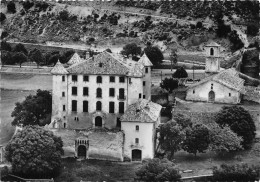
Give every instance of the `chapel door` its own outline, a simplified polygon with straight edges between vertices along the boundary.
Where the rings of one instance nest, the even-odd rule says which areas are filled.
[[[215,100],[215,92],[211,90],[208,95],[208,101],[210,102],[214,102]]]

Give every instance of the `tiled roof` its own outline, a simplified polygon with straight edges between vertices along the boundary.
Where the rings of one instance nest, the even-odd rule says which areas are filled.
[[[83,61],[77,53],[74,53],[74,54],[68,62],[69,65],[71,65],[82,62]]]
[[[67,69],[68,72],[74,74],[103,74],[108,75],[106,74],[119,75],[124,75],[129,76],[142,77],[142,66],[134,61],[129,60],[122,57],[111,54],[105,51],[101,53],[82,62],[72,65],[68,68]]]
[[[215,75],[212,75],[204,79],[199,82],[196,83],[189,86],[189,88],[192,88],[202,84],[203,83],[204,83],[211,80],[214,81],[215,81],[229,88],[237,91],[243,93],[245,92],[244,85],[244,80],[240,78],[238,72],[233,68],[229,68],[231,69],[224,70],[219,73]]]
[[[153,66],[153,65],[145,53],[144,53],[142,57],[139,59],[138,63],[139,63],[145,66]]]
[[[219,47],[222,46],[213,41],[210,42],[210,43],[205,46],[206,47]]]
[[[152,102],[145,99],[142,99],[137,102],[128,106],[128,107],[125,113],[121,118],[121,121],[129,121],[146,122],[156,122],[158,118],[160,115],[160,113],[162,106],[158,104]]]
[[[59,59],[58,61],[51,71],[52,74],[68,74],[68,72],[60,62]]]

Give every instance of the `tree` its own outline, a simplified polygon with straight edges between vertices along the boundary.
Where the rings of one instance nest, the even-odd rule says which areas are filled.
[[[178,81],[173,79],[174,78],[166,78],[160,83],[160,87],[167,90],[168,92],[172,93],[172,91],[178,87]]]
[[[259,180],[260,174],[260,167],[259,165],[255,166],[248,166],[248,164],[243,164],[229,165],[223,164],[219,167],[221,168],[214,167],[213,170],[213,177],[214,181],[255,181]]]
[[[218,153],[222,153],[233,151],[240,150],[243,148],[241,144],[242,140],[243,141],[242,137],[238,137],[236,133],[234,133],[228,126],[224,126],[222,129],[219,125],[215,124],[210,128],[209,136],[210,140],[210,142],[209,149]]]
[[[63,63],[63,64],[68,62],[74,54],[75,52],[75,51],[71,49],[72,50],[68,50],[62,53],[62,56],[59,56],[60,62]],[[57,60],[55,63],[56,65]]]
[[[55,65],[59,59],[60,57],[60,55],[58,54],[53,54],[55,55],[51,55],[47,63],[48,65],[52,64]]]
[[[182,126],[183,129],[188,127],[192,127],[192,123],[190,118],[185,115],[178,113],[179,114],[173,115],[173,120],[174,120],[176,121],[178,125]]]
[[[12,13],[16,13],[16,8],[15,3],[11,1],[11,3],[10,1],[7,5],[7,8],[8,12]]]
[[[207,151],[210,142],[209,141],[209,130],[206,126],[201,124],[197,124],[191,128],[186,129],[186,137],[182,145],[183,150],[193,154],[196,156],[197,152],[203,153],[206,149]]]
[[[140,181],[150,181],[148,182],[157,181],[179,181],[181,177],[180,173],[179,175],[179,171],[174,165],[174,164],[166,159],[161,160],[157,158],[153,158],[155,159],[150,159],[145,163],[136,171],[136,175]]]
[[[3,65],[12,65],[16,63],[13,61],[11,53],[8,51],[5,50],[1,51],[1,60]]]
[[[158,140],[159,140],[158,148],[161,147],[161,149],[165,150],[165,151],[170,153],[169,158],[170,160],[175,155],[173,154],[181,149],[181,143],[183,142],[185,134],[184,133],[182,130],[182,127],[178,125],[175,121],[171,120],[161,125],[160,126],[158,132],[159,132],[159,136]]]
[[[61,165],[61,155],[63,155],[63,148],[62,150],[63,143],[60,137],[54,136],[53,132],[45,130],[38,126],[26,126],[21,130],[16,133],[11,140],[7,145],[5,149],[6,153],[5,154],[6,158],[12,165],[12,169],[13,173],[22,176],[32,178],[53,177],[58,171]]]
[[[28,53],[28,52],[24,46],[24,45],[20,43],[16,45],[13,51],[16,52],[21,52],[25,54],[26,56]]]
[[[17,102],[13,112],[12,112],[11,116],[14,117],[13,122],[12,120],[12,125],[18,126],[35,125],[45,126],[45,125],[50,123],[50,120],[52,108],[52,97],[50,92],[45,90],[37,90],[37,91],[36,95],[30,95],[26,97],[24,101],[20,102]]]
[[[24,53],[20,52],[16,52],[13,56],[12,58],[15,63],[19,63],[21,69],[21,67],[22,63],[27,62],[27,57]]]
[[[39,50],[35,48],[31,53],[30,51],[29,57],[30,61],[34,62],[38,65],[36,66],[39,67],[39,64],[44,62],[43,56],[40,50]]]
[[[3,22],[6,18],[5,14],[1,12],[0,15],[0,22]]]
[[[121,50],[121,54],[128,56],[130,55],[134,56],[142,54],[141,53],[141,47],[138,46],[134,43],[130,43],[132,44],[128,44],[124,46],[122,52]]]
[[[12,49],[10,45],[10,44],[5,41],[2,41],[1,44],[1,50],[12,51]]]
[[[158,47],[154,46],[150,46],[148,45],[145,49],[144,47],[144,51],[147,56],[152,63],[153,65],[157,65],[161,64],[163,59],[164,59],[164,57],[161,51]]]
[[[245,149],[249,149],[251,145],[254,140],[256,133],[256,127],[254,122],[249,112],[242,107],[234,106],[225,106],[217,113],[216,118],[216,123],[217,123],[222,127],[226,126],[225,125],[229,126],[232,131],[243,138],[242,145]]]
[[[236,30],[233,30],[229,35],[229,39],[231,42],[232,43],[231,50],[235,51],[242,48],[243,46],[244,48],[244,44],[239,37]]]
[[[177,64],[177,57],[178,59],[177,53],[177,49],[172,49],[170,54],[171,68],[171,72],[172,70],[172,66],[173,64]]]
[[[172,77],[175,78],[187,78],[188,76],[188,74],[184,68],[185,67],[181,67],[177,68],[177,70],[173,73]]]

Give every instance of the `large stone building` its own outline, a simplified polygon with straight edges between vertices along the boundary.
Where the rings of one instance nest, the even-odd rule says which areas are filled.
[[[48,127],[73,130],[87,130],[91,128],[100,127],[109,129],[116,128],[120,128],[125,134],[124,146],[124,152],[129,158],[139,160],[146,158],[153,158],[154,154],[154,142],[155,128],[160,122],[160,114],[161,106],[149,101],[151,96],[151,68],[152,64],[145,53],[138,62],[125,58],[116,54],[109,53],[105,51],[95,56],[85,59],[80,58],[76,52],[65,66],[59,62],[54,67],[51,72],[53,76],[52,111],[52,122]],[[87,151],[95,151],[89,147],[94,146],[95,140],[88,140],[87,137],[78,137],[74,139],[75,141],[75,156],[80,157],[81,155],[88,157]],[[139,117],[137,121],[126,118],[136,118],[136,113],[132,113],[132,106],[138,106],[141,114],[146,116]],[[136,145],[138,148],[131,148],[129,145],[137,142],[136,138],[140,141],[140,145]],[[132,128],[138,125],[141,132],[138,133]]]
[[[224,103],[228,103],[235,104],[240,103],[242,94],[245,92],[244,85],[244,80],[240,78],[238,72],[233,68],[228,69],[226,70],[220,71],[220,61],[223,59],[220,55],[220,47],[217,43],[212,42],[205,47],[206,53],[207,54],[206,59],[206,65],[205,72],[206,78],[205,78],[199,82],[193,84],[189,86],[186,95],[186,100],[197,101],[211,102]]]

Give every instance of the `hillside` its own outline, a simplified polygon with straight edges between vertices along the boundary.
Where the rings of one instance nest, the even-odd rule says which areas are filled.
[[[232,57],[231,52],[238,50],[244,46],[248,46],[250,42],[259,41],[259,36],[257,39],[257,33],[253,29],[259,27],[259,11],[258,5],[253,2],[228,2],[224,3],[220,2],[173,2],[164,1],[160,2],[130,1],[91,2],[87,1],[63,2],[58,3],[54,2],[26,2],[16,2],[10,11],[10,3],[5,2],[1,2],[1,11],[6,18],[5,20],[1,13],[1,38],[5,40],[17,42],[38,43],[49,45],[60,45],[64,47],[71,45],[94,48],[98,50],[109,48],[114,51],[119,52],[125,44],[135,43],[144,48],[148,41],[158,46],[163,51],[166,58],[172,48],[178,48],[178,55],[203,55],[203,47],[208,41],[212,39],[221,45],[222,53],[227,57]],[[255,24],[252,31],[248,33],[247,28],[250,24]],[[221,65],[233,65],[232,59]]]

